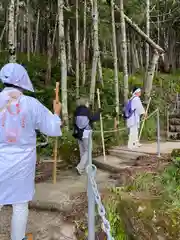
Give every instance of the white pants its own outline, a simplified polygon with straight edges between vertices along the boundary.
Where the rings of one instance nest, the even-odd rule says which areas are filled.
[[[138,133],[139,125],[135,125],[129,128],[129,137],[128,144],[128,148],[131,148],[129,149],[133,148],[137,147],[137,146],[139,143],[138,137]]]
[[[25,203],[13,204],[13,211],[11,223],[11,240],[23,240],[24,237],[25,239],[26,228],[28,217],[29,210],[28,209],[28,202]],[[0,206],[0,211],[2,207],[3,206]]]
[[[81,159],[78,165],[77,164],[77,168],[79,172],[83,172],[85,169],[87,165],[88,159],[88,138],[82,138],[82,142],[81,140],[78,140],[79,147],[80,153],[80,157]]]

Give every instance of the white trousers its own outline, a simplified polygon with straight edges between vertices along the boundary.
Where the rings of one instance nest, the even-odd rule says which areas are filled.
[[[13,210],[11,224],[11,240],[23,240],[25,237],[27,223],[29,210],[28,209],[28,202],[25,203],[13,204]],[[0,206],[0,211],[1,209],[4,206]]]
[[[80,153],[80,157],[81,159],[78,165],[77,164],[77,168],[79,172],[83,172],[85,169],[88,163],[88,138],[82,138],[82,142],[81,140],[78,140],[79,147]]]
[[[129,128],[129,135],[128,144],[128,148],[131,148],[129,149],[133,148],[137,147],[137,146],[139,143],[138,137],[138,133],[139,125],[135,125]]]

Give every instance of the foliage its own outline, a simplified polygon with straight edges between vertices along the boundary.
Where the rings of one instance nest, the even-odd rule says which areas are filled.
[[[107,213],[107,219],[109,220],[111,228],[111,233],[113,237],[117,240],[128,240],[128,237],[126,233],[125,232],[124,228],[124,224],[119,213],[118,212],[118,203],[117,199],[112,196],[111,196],[105,204],[105,208]]]
[[[176,165],[179,167],[180,167],[180,149],[174,149],[171,154],[171,158],[172,160],[175,164]]]
[[[24,54],[18,54],[18,62],[22,63],[26,68],[35,88],[35,95],[26,91],[26,94],[37,98],[51,110],[52,110],[52,104],[54,97],[55,82],[60,79],[60,68],[55,62],[52,67],[51,86],[45,87],[44,83],[46,64],[47,59],[43,56],[32,56],[32,61],[28,62]],[[63,132],[63,136],[59,140],[59,153],[60,157],[68,162],[76,162],[78,159],[78,148],[76,140],[72,136],[72,125],[73,115],[76,105],[75,90],[74,92],[75,84],[75,78],[69,75],[68,80],[68,103],[70,123],[71,123],[69,132]],[[104,130],[114,130],[115,103],[114,101],[115,97],[114,90],[114,71],[111,69],[103,68],[103,72],[104,88],[100,89]],[[167,91],[167,95],[175,91],[179,78],[177,74],[172,75],[158,75],[155,79],[154,83],[155,83],[149,113],[159,107],[162,115],[161,122],[164,127],[164,109],[167,104],[167,100],[164,96],[159,94],[159,87],[160,79],[163,78],[163,92]],[[119,128],[125,129],[117,134],[113,132],[105,133],[105,140],[106,150],[114,145],[121,144],[125,144],[127,140],[127,132],[124,120],[120,114],[120,119]],[[153,140],[156,136],[156,115],[146,121],[142,136],[142,139]],[[95,133],[94,134],[93,150],[95,155],[100,154],[102,150],[100,128],[100,123],[96,122],[94,126]],[[48,147],[42,148],[38,148],[38,154],[44,155],[53,156],[53,148],[54,140],[50,137]],[[132,89],[134,85],[142,87],[142,74],[136,73],[130,77],[129,80],[130,89]],[[122,110],[123,98],[123,77],[121,72],[119,72],[120,100],[121,101],[120,110]],[[81,95],[88,95],[89,83],[87,80],[86,86],[80,88]],[[0,68],[6,61],[6,53],[0,59]],[[169,89],[169,79],[172,79],[171,83],[173,87]],[[90,79],[90,73],[88,70],[87,75],[87,79]],[[38,137],[38,142],[44,141],[43,139]],[[98,108],[96,99],[95,111]]]
[[[172,162],[161,172],[156,173],[152,172],[138,173],[129,184],[122,186],[113,188],[112,191],[111,196],[106,198],[106,205],[107,215],[111,223],[112,233],[116,236],[122,236],[117,239],[160,239],[156,236],[166,237],[169,239],[179,239],[180,230],[179,226],[180,222],[179,216],[180,202],[180,170],[179,165],[175,164]],[[175,158],[179,156],[179,150],[175,149],[172,154]]]

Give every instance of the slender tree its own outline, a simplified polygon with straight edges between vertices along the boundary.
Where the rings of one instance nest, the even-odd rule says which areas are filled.
[[[112,26],[112,32],[113,48],[114,65],[114,84],[115,88],[116,104],[115,102],[116,110],[116,115],[119,120],[119,87],[118,72],[118,68],[117,61],[118,63],[117,56],[117,52],[116,35],[115,21],[114,12],[114,0],[111,0],[111,10]]]
[[[90,100],[93,105],[94,103],[94,99],[96,83],[96,75],[99,55],[99,51],[98,34],[98,9],[97,0],[93,0],[92,5],[92,9],[93,27],[93,56],[92,67],[91,78],[90,95]]]
[[[60,53],[61,72],[61,90],[62,108],[62,114],[65,125],[68,127],[68,113],[67,94],[67,71],[66,52],[65,44],[64,25],[64,16],[63,12],[64,4],[64,0],[58,0],[58,5],[59,23],[59,35]]]
[[[76,45],[75,43],[76,49],[76,97],[78,100],[79,96],[79,0],[76,0]]]
[[[9,6],[9,15],[8,32],[9,34],[8,35],[9,51],[9,62],[16,62],[16,52],[15,35],[15,0],[11,0]]]
[[[121,29],[122,45],[122,52],[123,68],[124,84],[124,102],[127,102],[128,98],[129,87],[128,86],[128,75],[127,58],[127,50],[126,33],[126,29],[124,15],[124,9],[123,0],[120,0],[120,19]]]

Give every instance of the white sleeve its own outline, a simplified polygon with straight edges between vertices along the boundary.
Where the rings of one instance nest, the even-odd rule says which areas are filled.
[[[135,109],[138,115],[141,115],[145,113],[145,110],[139,97],[135,97],[132,102],[132,109],[134,110]]]
[[[42,104],[37,100],[35,98],[34,105],[32,109],[33,113],[34,122],[35,126],[35,129],[37,129],[42,133],[48,136],[54,137],[56,136],[60,136],[62,135],[61,128],[61,120],[59,116],[51,112]]]

